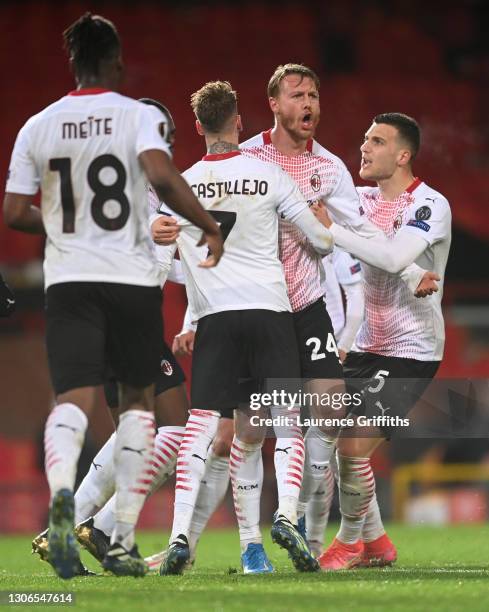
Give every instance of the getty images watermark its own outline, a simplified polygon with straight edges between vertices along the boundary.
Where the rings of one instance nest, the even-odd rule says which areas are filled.
[[[362,436],[377,436],[376,428],[380,428],[391,437],[448,439],[489,438],[489,379],[408,379],[392,378],[386,370],[381,370],[377,375],[369,379],[348,379],[344,382],[331,380],[269,379],[260,382],[259,387],[245,386],[239,407],[249,411],[250,426],[267,427],[269,436],[278,435],[276,429],[297,426],[342,429],[344,435],[358,435],[358,427],[362,428]]]
[[[250,409],[256,411],[266,408],[275,408],[275,412],[280,410],[281,414],[274,414],[270,416],[250,415],[250,425],[257,427],[290,427],[294,426],[305,427],[348,428],[356,425],[362,427],[409,427],[410,423],[409,418],[405,418],[383,414],[367,416],[361,415],[339,417],[331,416],[315,416],[301,414],[300,408],[315,406],[317,411],[336,411],[345,410],[349,413],[362,406],[365,397],[360,391],[354,392],[316,392],[299,390],[294,392],[274,389],[272,392],[254,393],[250,394]]]

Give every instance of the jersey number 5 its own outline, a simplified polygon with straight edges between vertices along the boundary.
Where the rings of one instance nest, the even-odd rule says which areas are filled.
[[[103,229],[110,231],[119,230],[125,225],[129,217],[130,205],[124,190],[126,184],[127,174],[123,164],[115,155],[105,154],[94,159],[89,166],[87,172],[87,181],[94,194],[91,203],[91,214],[96,224]],[[75,203],[71,173],[71,158],[54,158],[49,161],[50,170],[59,172],[60,178],[61,202],[63,214],[62,227],[64,233],[75,233]],[[106,168],[112,168],[116,174],[116,179],[110,186],[100,182],[100,172]],[[120,207],[119,215],[113,217],[107,216],[104,211],[104,205],[108,200],[113,200],[119,203]]]

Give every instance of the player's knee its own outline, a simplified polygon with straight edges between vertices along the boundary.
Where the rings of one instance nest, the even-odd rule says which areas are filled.
[[[220,419],[217,433],[212,446],[213,454],[220,457],[229,457],[229,456],[234,434],[234,423],[233,419],[224,417]]]

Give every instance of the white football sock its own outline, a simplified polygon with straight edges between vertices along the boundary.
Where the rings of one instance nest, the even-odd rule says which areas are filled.
[[[115,503],[116,497],[114,494],[101,509],[95,514],[94,519],[94,527],[102,531],[110,538],[115,528],[116,519],[115,510],[116,508]]]
[[[113,456],[115,441],[115,431],[109,438],[99,451],[93,460],[90,468],[77,490],[75,494],[75,524],[85,520],[89,517],[94,515],[112,496],[115,490],[115,477],[113,460]]]
[[[345,544],[355,544],[362,536],[362,530],[367,510],[375,492],[375,479],[371,467],[369,458],[347,457],[337,454],[339,477],[339,491],[340,507],[342,518],[339,532],[336,537]]]
[[[209,447],[217,431],[220,416],[219,412],[192,409],[185,429],[185,433],[181,443],[177,461],[177,473],[175,493],[174,516],[170,544],[180,535],[185,535],[188,540],[192,517],[201,482],[205,471],[205,464]]]
[[[301,428],[298,424],[300,413],[299,409],[288,410],[281,407],[271,407],[272,418],[283,417],[284,426],[274,426],[276,441],[274,459],[278,496],[278,508],[277,513],[285,517],[295,525],[297,521],[297,506],[302,483],[305,456],[304,441]]]
[[[195,549],[199,539],[209,519],[224,499],[229,483],[229,458],[215,455],[211,446],[208,453],[204,475],[202,479],[191,523],[189,538],[189,544],[192,554],[195,554]]]
[[[299,517],[304,515],[309,499],[322,487],[324,480],[324,475],[328,471],[331,458],[335,450],[336,439],[330,437],[317,427],[313,426],[308,429],[305,438],[305,442],[306,456],[304,466],[304,475],[299,500],[298,511]]]
[[[378,502],[375,493],[369,505],[362,530],[362,538],[365,543],[369,543],[379,538],[386,533],[383,525]]]
[[[231,449],[229,466],[232,486],[235,510],[239,528],[241,550],[245,551],[249,543],[262,543],[262,538],[259,525],[260,517],[260,503],[263,479],[262,443],[250,444],[242,442],[234,435]]]
[[[88,420],[83,411],[75,405],[70,403],[64,403],[55,406],[48,417],[45,427],[44,438],[45,460],[45,468],[51,494],[51,498],[61,489],[73,490],[75,481],[78,460],[84,441]]]
[[[120,415],[114,450],[114,463],[116,482],[115,504],[116,510],[116,524],[111,539],[111,543],[120,543],[128,550],[134,545],[134,529],[152,481],[145,472],[151,469],[155,434],[155,425],[153,413],[140,410],[129,410]]]
[[[174,471],[178,451],[184,431],[184,427],[171,426],[166,427],[160,427],[155,438],[154,449],[154,454],[152,458],[150,467],[145,471],[147,476],[152,479],[148,493],[148,497],[161,486]],[[94,515],[94,526],[98,529],[102,530],[106,535],[111,535],[115,526],[115,495]]]
[[[165,426],[159,428],[155,440],[154,454],[152,460],[151,467],[148,472],[148,476],[152,477],[152,482],[150,486],[149,495],[150,495],[164,484],[170,475],[174,473],[176,466],[178,453],[185,431],[185,427],[175,426]]]
[[[324,540],[324,535],[328,520],[335,487],[335,480],[332,471],[328,468],[318,489],[310,498],[306,510],[306,523],[307,539],[309,543],[313,542],[317,543],[315,549],[323,546]]]

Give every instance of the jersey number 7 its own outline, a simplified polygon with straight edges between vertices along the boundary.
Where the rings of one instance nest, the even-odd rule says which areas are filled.
[[[124,165],[115,155],[105,154],[94,159],[90,164],[87,171],[87,182],[94,193],[90,207],[92,216],[96,224],[103,229],[110,231],[119,230],[125,225],[129,217],[130,207],[129,201],[124,191],[126,185],[127,175]],[[59,172],[60,178],[61,202],[63,215],[62,222],[63,233],[75,233],[75,201],[74,197],[71,170],[71,158],[54,158],[49,160],[49,170]],[[120,205],[120,213],[115,217],[108,217],[104,212],[104,204],[110,200],[117,201]],[[116,180],[110,185],[103,184],[100,179],[100,172],[105,168],[112,168],[116,174]]]
[[[236,222],[237,214],[238,213],[226,211],[208,211],[215,220],[219,225],[222,233],[223,243],[225,242]],[[207,256],[211,255],[209,249]]]

